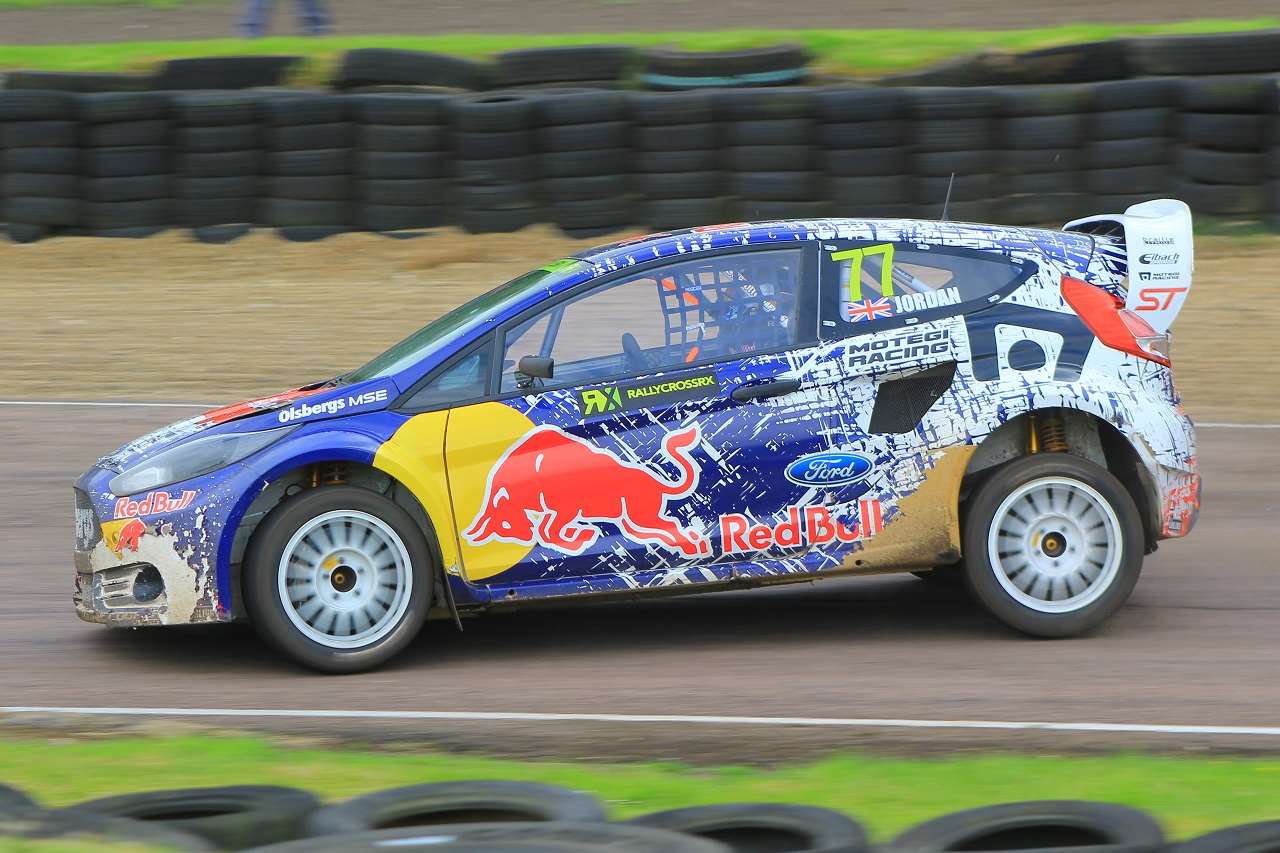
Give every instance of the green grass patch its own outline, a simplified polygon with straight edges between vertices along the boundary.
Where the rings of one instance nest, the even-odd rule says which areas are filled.
[[[474,779],[499,779],[542,782],[588,791],[607,802],[613,818],[625,818],[660,809],[726,802],[780,802],[826,806],[862,819],[876,838],[883,839],[921,821],[958,809],[1028,799],[1090,799],[1131,805],[1159,817],[1172,837],[1187,837],[1227,825],[1280,817],[1280,759],[1141,756],[1058,757],[1014,755],[980,755],[921,760],[846,754],[811,763],[771,768],[736,766],[701,768],[669,763],[613,764],[541,761],[527,762],[441,753],[307,748],[256,737],[200,734],[188,736],[133,736],[84,740],[0,739],[0,781],[21,787],[47,805],[66,805],[88,798],[148,789],[237,784],[277,784],[307,788],[326,800],[336,800],[384,788],[427,782]]]
[[[56,45],[0,45],[0,68],[61,71],[146,71],[171,58],[244,54],[297,54],[309,59],[304,77],[312,82],[327,79],[344,51],[365,47],[405,48],[479,58],[510,49],[583,44],[628,44],[640,47],[664,46],[687,50],[730,50],[799,41],[814,52],[821,73],[868,77],[914,69],[963,54],[991,48],[1013,52],[1080,42],[1139,35],[1240,31],[1280,27],[1280,17],[1241,20],[1211,19],[1152,25],[1074,25],[1034,29],[992,31],[881,29],[841,30],[729,30],[707,33],[675,32],[574,34],[570,35],[503,35],[461,34],[430,36],[338,36],[322,38],[274,37],[253,40],[225,39]],[[0,0],[2,5],[24,0]]]

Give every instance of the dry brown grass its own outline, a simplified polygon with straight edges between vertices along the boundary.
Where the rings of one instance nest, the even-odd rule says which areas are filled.
[[[141,241],[62,237],[25,246],[0,242],[0,397],[7,399],[94,399],[226,401],[279,390],[350,369],[448,309],[520,273],[599,241],[572,241],[546,226],[511,235],[468,235],[450,230],[419,239],[393,240],[366,234],[344,235],[317,243],[289,243],[263,231],[223,246],[198,244],[177,231]],[[1275,339],[1280,331],[1279,237],[1199,238],[1196,286],[1174,332],[1178,381],[1193,414],[1207,420],[1276,421],[1271,401],[1280,393],[1280,368]]]

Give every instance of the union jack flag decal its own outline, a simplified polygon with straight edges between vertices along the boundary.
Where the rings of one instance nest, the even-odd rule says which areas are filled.
[[[846,304],[846,319],[851,322],[870,321],[890,317],[894,314],[893,308],[888,298],[883,297],[875,300],[866,299],[859,302],[850,302]]]

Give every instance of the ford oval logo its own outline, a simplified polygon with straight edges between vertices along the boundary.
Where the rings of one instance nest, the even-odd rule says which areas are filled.
[[[788,480],[799,485],[812,487],[845,485],[856,482],[866,477],[874,467],[873,459],[861,454],[850,452],[826,452],[808,455],[793,462],[785,469],[785,475]]]

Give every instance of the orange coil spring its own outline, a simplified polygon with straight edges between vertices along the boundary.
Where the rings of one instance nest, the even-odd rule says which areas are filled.
[[[1041,413],[1035,420],[1034,425],[1036,441],[1040,452],[1056,452],[1063,453],[1068,452],[1069,446],[1067,441],[1065,421],[1061,415],[1055,414]]]

